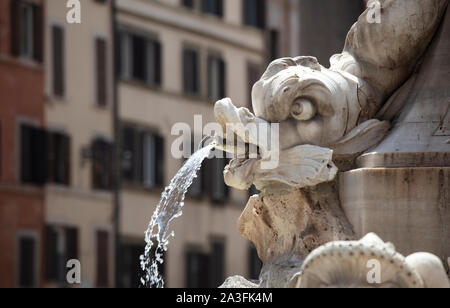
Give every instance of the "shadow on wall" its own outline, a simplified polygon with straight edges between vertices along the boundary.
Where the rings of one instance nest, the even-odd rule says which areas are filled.
[[[329,59],[333,54],[340,53],[343,49],[346,36],[350,28],[364,10],[365,5],[363,0],[323,0],[319,1],[315,0],[300,0],[300,55],[313,55],[325,66],[329,66]]]

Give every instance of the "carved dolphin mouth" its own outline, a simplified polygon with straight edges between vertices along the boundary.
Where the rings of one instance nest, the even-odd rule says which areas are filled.
[[[337,175],[337,169],[332,161],[332,150],[310,145],[299,145],[286,149],[274,149],[266,144],[260,142],[259,133],[244,129],[246,124],[253,123],[268,124],[268,122],[258,118],[245,108],[236,108],[228,98],[216,103],[215,108],[216,119],[225,130],[230,129],[229,124],[242,124],[231,128],[233,135],[241,140],[240,147],[227,143],[227,139],[217,143],[217,147],[236,156],[225,169],[224,176],[226,184],[237,189],[246,190],[253,184],[260,190],[270,187],[302,187],[315,185],[319,183],[332,180]],[[256,157],[252,157],[248,151],[252,147],[258,149]],[[274,155],[277,156],[276,163],[272,165]],[[267,164],[274,167],[267,168]]]

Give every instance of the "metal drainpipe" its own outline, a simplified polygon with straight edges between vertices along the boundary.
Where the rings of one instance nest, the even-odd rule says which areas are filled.
[[[116,56],[116,41],[118,32],[117,25],[117,18],[116,0],[111,0],[111,10],[112,46],[113,74],[113,121],[114,139],[113,162],[113,181],[114,185],[113,189],[114,201],[113,225],[114,229],[115,254],[114,279],[116,288],[121,287],[120,279],[121,275],[121,251],[120,228],[120,199],[121,179],[120,164],[121,160],[120,147],[120,131],[119,112],[118,89],[118,72]]]

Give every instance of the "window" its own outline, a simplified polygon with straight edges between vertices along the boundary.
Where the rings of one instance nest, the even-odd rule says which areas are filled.
[[[98,106],[105,107],[107,104],[107,76],[108,74],[107,69],[108,65],[107,54],[107,44],[106,40],[98,37],[95,41],[95,46],[96,68],[96,81],[97,85],[96,96],[96,101]]]
[[[252,110],[252,89],[255,83],[260,79],[262,75],[260,66],[258,65],[252,64],[248,64],[247,69],[248,90],[248,105],[250,110]]]
[[[243,2],[244,10],[243,8],[244,16],[244,24],[250,26],[256,27],[264,30],[265,24],[265,0],[244,0]]]
[[[210,262],[211,268],[211,276],[210,287],[219,287],[225,280],[225,246],[223,240],[213,240],[211,244],[211,258]]]
[[[125,79],[132,79],[143,82],[151,86],[161,86],[162,74],[161,75],[162,57],[162,48],[160,42],[154,39],[147,38],[146,36],[124,32],[120,34],[120,46],[119,53],[120,65],[119,65],[121,77]]]
[[[202,0],[202,11],[205,13],[211,14],[219,17],[223,17],[223,0]]]
[[[70,137],[64,134],[58,133],[54,133],[50,132],[48,135],[48,172],[47,181],[52,183],[66,185],[70,185]]]
[[[123,243],[121,246],[121,264],[122,262],[120,280],[120,287],[125,288],[138,288],[142,287],[141,280],[145,272],[141,269],[140,258],[142,254],[143,256],[145,249],[145,244],[138,241],[133,241],[133,243]],[[158,271],[162,277],[164,277],[165,284],[167,285],[167,280],[165,277],[165,263],[161,264],[158,264]],[[154,248],[149,255],[154,256]],[[163,253],[163,259],[167,260],[166,259],[165,253]]]
[[[109,236],[108,232],[104,231],[97,231],[96,238],[97,236],[97,264],[96,268],[97,272],[97,287],[108,287],[109,285]]]
[[[186,288],[207,288],[210,286],[209,281],[209,275],[210,270],[209,263],[209,257],[207,254],[197,251],[188,251],[186,255]]]
[[[15,0],[10,2],[11,4],[11,50],[13,55],[33,60],[38,62],[42,62],[43,54],[43,47],[42,43],[43,39],[42,31],[43,25],[43,14],[41,6],[26,2],[22,0]]]
[[[216,288],[224,282],[225,278],[225,246],[223,240],[215,239],[210,242],[210,253],[205,253],[199,248],[188,248],[186,255],[186,288]]]
[[[47,163],[48,159],[47,154],[48,145],[47,144],[47,133],[42,129],[26,125],[21,125],[21,156],[20,158],[21,182],[26,184],[43,185],[47,179],[47,170],[48,172]]]
[[[64,46],[65,42],[64,35],[64,31],[62,27],[58,26],[53,26],[51,34],[52,36],[52,57],[53,89],[53,94],[58,97],[63,97],[65,93],[65,72],[64,65],[65,61]]]
[[[216,101],[225,97],[226,95],[225,88],[225,84],[226,72],[225,63],[223,59],[219,57],[210,55],[208,58],[208,96],[211,100]]]
[[[277,59],[280,57],[279,54],[279,48],[280,44],[279,39],[279,33],[277,30],[273,30],[273,29],[269,31],[269,49],[270,53],[269,56],[269,60],[272,61]]]
[[[38,283],[37,274],[37,242],[35,237],[31,236],[21,235],[18,240],[18,254],[19,258],[18,269],[18,283],[19,287],[29,288],[36,287]]]
[[[187,8],[194,9],[195,5],[195,0],[182,0],[182,5]]]
[[[253,280],[259,280],[259,276],[262,268],[262,263],[259,258],[257,252],[256,248],[251,244],[249,248],[249,278]]]
[[[144,244],[140,245],[136,244],[125,244],[127,243],[121,245],[121,250],[122,254],[121,259],[123,265],[121,267],[121,275],[120,279],[121,287],[126,288],[139,288],[141,285],[140,279],[142,276],[143,272],[140,265],[140,257],[144,252],[145,248]]]
[[[197,51],[192,49],[184,49],[183,54],[183,77],[184,93],[192,95],[200,95],[199,76],[199,56]]]
[[[206,159],[203,163],[202,168],[198,172],[197,177],[189,189],[188,194],[191,197],[195,198],[200,199],[204,196],[208,196],[215,204],[215,205],[222,204],[227,200],[229,195],[229,191],[228,186],[224,183],[223,171],[225,167],[228,163],[228,160],[224,158],[214,158],[210,159]]]
[[[103,190],[111,190],[113,186],[112,178],[112,170],[113,148],[112,144],[104,140],[100,139],[93,140],[92,149],[92,181],[94,189]]]
[[[75,259],[79,259],[78,250],[78,240],[79,236],[76,228],[52,225],[48,225],[45,229],[45,234],[46,238],[45,245],[45,258],[46,264],[45,268],[46,282],[55,283],[59,285],[64,285],[66,282],[66,276],[67,270],[66,265],[69,260]]]
[[[124,126],[122,129],[122,177],[129,182],[140,185],[146,188],[161,187],[164,183],[164,139],[159,135],[147,130],[132,126]]]

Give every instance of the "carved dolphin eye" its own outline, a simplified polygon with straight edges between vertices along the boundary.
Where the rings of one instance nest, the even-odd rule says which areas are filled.
[[[308,99],[304,98],[300,98],[296,100],[295,100],[291,108],[291,115],[294,119],[302,121],[305,121],[310,120],[316,116],[317,111],[316,107],[314,103]]]

